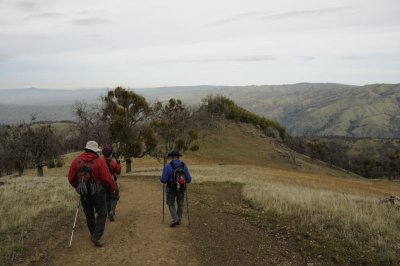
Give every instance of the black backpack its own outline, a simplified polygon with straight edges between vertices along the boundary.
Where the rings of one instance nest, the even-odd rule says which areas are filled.
[[[92,175],[92,167],[96,158],[90,161],[85,161],[79,158],[77,164],[78,162],[78,174],[77,172],[78,185],[76,186],[76,190],[80,195],[84,196],[93,195],[100,191],[101,187],[101,185],[94,182]]]
[[[167,183],[167,187],[168,187],[173,191],[175,192],[180,191],[184,191],[186,188],[186,175],[184,169],[184,163],[182,162],[181,161],[179,166],[175,166],[171,160],[170,164],[172,168],[174,171],[172,180],[170,179]]]

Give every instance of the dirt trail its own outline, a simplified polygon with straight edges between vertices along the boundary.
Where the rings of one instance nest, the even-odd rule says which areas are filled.
[[[250,208],[241,199],[241,185],[228,183],[214,183],[190,184],[189,194],[191,225],[187,225],[186,207],[185,210],[183,224],[174,228],[169,227],[170,215],[165,207],[165,224],[162,223],[162,187],[157,177],[120,177],[121,191],[121,199],[118,204],[115,222],[107,221],[105,233],[102,239],[104,247],[96,248],[90,240],[84,214],[80,211],[72,247],[67,249],[75,211],[71,210],[71,219],[63,223],[50,238],[32,248],[29,257],[19,265],[219,265],[308,265],[299,250],[292,242],[293,238],[285,237],[285,231],[263,228],[257,225],[251,217],[257,218],[260,213]]]
[[[120,195],[121,199],[118,204],[115,223],[107,221],[105,233],[102,239],[103,247],[97,248],[91,243],[82,210],[80,209],[77,227],[71,248],[67,248],[70,232],[70,228],[62,227],[56,235],[41,246],[36,252],[36,258],[31,259],[24,265],[163,265],[195,265],[199,264],[192,252],[189,229],[186,222],[175,228],[169,228],[169,213],[165,207],[165,223],[162,225],[162,189],[157,177],[122,177],[119,181],[121,185]]]

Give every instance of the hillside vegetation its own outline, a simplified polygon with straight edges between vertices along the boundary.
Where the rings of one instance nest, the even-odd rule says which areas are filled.
[[[367,137],[384,138],[400,138],[400,84],[373,84],[362,86],[355,86],[325,83],[301,83],[289,85],[235,86],[229,87],[223,86],[211,88],[205,88],[185,92],[185,86],[178,96],[186,102],[195,103],[206,94],[218,94],[228,97],[233,100],[240,106],[257,114],[265,116],[280,122],[287,130],[290,135],[329,136]],[[160,91],[156,96],[149,94],[149,97],[155,97],[162,100],[168,98],[168,87]]]
[[[167,101],[171,98],[179,98],[189,105],[200,103],[201,99],[208,95],[221,95],[230,98],[243,108],[276,121],[283,125],[289,135],[366,137],[385,138],[400,138],[400,84],[373,84],[362,86],[322,83],[301,83],[289,85],[237,86],[208,86],[174,87],[139,89],[134,90],[150,100]],[[75,100],[94,101],[107,90],[80,90],[74,91],[34,89],[26,89],[24,90],[0,90],[0,104],[14,104],[0,106],[0,123],[15,123],[26,119],[31,113],[37,113],[38,120],[66,120],[73,118],[73,114],[65,109],[61,112],[53,108],[42,108],[35,107],[31,105],[52,106],[68,105],[72,106]],[[14,106],[28,106],[19,108]]]
[[[332,136],[366,137],[389,138],[400,138],[400,85],[380,85],[378,84],[358,87],[329,89],[314,87],[301,91],[287,93],[283,95],[269,98],[259,102],[254,102],[253,106],[249,107],[250,110],[260,114],[270,113],[274,108],[282,111],[278,114],[270,116],[276,119],[282,123],[292,135]]]
[[[244,210],[240,215],[247,217],[259,226],[271,233],[278,234],[298,248],[306,261],[319,264],[340,264],[344,265],[355,264],[396,264],[400,259],[397,254],[400,240],[396,232],[400,229],[396,222],[400,217],[395,205],[380,203],[380,200],[389,195],[399,195],[400,187],[398,183],[383,181],[371,181],[331,167],[290,151],[283,147],[275,140],[261,135],[257,128],[242,124],[220,123],[220,127],[215,126],[200,144],[200,150],[184,158],[189,164],[197,182],[234,182],[243,184],[242,199],[246,201],[258,211]],[[288,155],[288,153],[295,157],[295,165]],[[149,176],[158,172],[146,172]],[[144,171],[150,168],[142,168],[137,171]]]
[[[199,133],[199,150],[195,152],[186,152],[182,159],[187,163],[194,178],[192,189],[196,190],[200,184],[211,182],[235,182],[243,185],[241,198],[252,207],[236,210],[232,214],[244,217],[263,231],[281,240],[282,249],[298,252],[305,263],[325,264],[396,264],[400,261],[398,248],[400,241],[397,232],[399,228],[397,222],[400,218],[395,206],[378,203],[380,199],[388,195],[400,195],[400,186],[396,183],[385,181],[371,181],[353,176],[343,171],[334,169],[288,150],[275,139],[268,137],[255,125],[225,120],[216,120]],[[65,175],[71,161],[78,153],[65,156],[65,164],[62,168],[44,169],[49,177],[36,178],[34,169],[27,170],[22,178],[3,177],[0,181],[4,183],[0,187],[2,198],[2,213],[7,213],[1,221],[1,259],[8,264],[20,260],[24,254],[29,257],[34,243],[47,237],[59,224],[66,225],[63,217],[69,216],[68,224],[72,222],[77,195],[68,185]],[[121,180],[144,175],[158,183],[157,177],[161,173],[162,163],[151,157],[143,157],[134,161],[133,173],[121,176]],[[207,243],[212,243],[226,234],[224,226],[219,228],[213,235],[208,235]],[[190,204],[200,204],[209,200],[208,194],[197,194],[199,202]],[[133,247],[145,245],[139,241],[125,243]],[[64,242],[70,233],[69,225],[63,234]],[[224,186],[216,186],[219,194],[225,193]],[[29,202],[35,202],[36,211],[32,211]],[[224,252],[228,256],[235,256],[230,252]],[[145,208],[149,205],[139,205],[138,208]],[[218,246],[222,251],[226,246]],[[213,264],[209,257],[206,261]],[[51,247],[46,253],[52,253]],[[125,187],[125,191],[133,189]],[[257,241],[257,237],[250,240]]]
[[[293,149],[314,159],[321,160],[333,166],[337,166],[356,173],[367,178],[386,178],[390,180],[400,178],[400,165],[398,162],[400,158],[400,141],[397,139],[373,139],[365,138],[361,139],[344,137],[291,137],[286,144]]]

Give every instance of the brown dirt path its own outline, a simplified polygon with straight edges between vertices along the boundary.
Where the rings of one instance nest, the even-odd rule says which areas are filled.
[[[163,265],[199,265],[191,245],[189,228],[185,222],[177,228],[169,228],[169,213],[165,207],[165,224],[162,223],[162,187],[157,177],[122,177],[119,181],[121,185],[120,194],[121,198],[117,206],[116,222],[107,221],[105,233],[102,239],[105,247],[97,248],[91,243],[82,210],[80,209],[79,218],[71,249],[67,247],[71,228],[61,227],[53,238],[40,245],[33,256],[22,265]],[[73,220],[73,215],[71,215],[71,227]]]
[[[242,185],[233,183],[218,183],[208,182],[190,186],[189,198],[191,209],[190,215],[191,221],[190,230],[196,250],[196,254],[200,257],[201,265],[214,265],[216,266],[227,265],[231,266],[236,265],[283,265],[287,266],[292,265],[307,265],[306,261],[293,243],[293,239],[285,237],[285,233],[277,232],[271,228],[263,228],[257,225],[254,219],[250,218],[250,214],[260,214],[257,210],[251,209],[241,198]]]
[[[67,248],[75,212],[71,210],[71,220],[63,223],[50,239],[36,245],[30,255],[21,265],[204,265],[307,265],[301,253],[293,244],[291,239],[283,238],[280,232],[258,227],[246,213],[251,210],[241,199],[241,185],[229,183],[211,183],[191,184],[188,191],[191,223],[189,228],[187,221],[187,208],[185,208],[183,224],[175,228],[169,228],[170,219],[167,207],[165,209],[165,224],[162,223],[162,185],[158,182],[158,177],[131,176],[120,178],[121,189],[120,191],[121,199],[118,204],[115,222],[107,221],[105,233],[102,239],[104,247],[96,248],[91,242],[83,213],[81,209],[71,249]]]

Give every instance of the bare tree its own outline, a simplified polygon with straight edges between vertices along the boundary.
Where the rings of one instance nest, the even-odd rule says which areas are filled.
[[[79,147],[84,147],[85,143],[89,140],[95,140],[101,144],[111,144],[111,137],[109,129],[110,127],[110,122],[104,118],[102,110],[102,106],[97,104],[89,104],[85,102],[76,102],[74,106],[74,113],[77,118],[77,122],[79,134],[78,140],[79,144]]]
[[[30,125],[27,127],[27,131],[28,149],[31,159],[32,164],[36,167],[37,171],[37,176],[43,176],[43,166],[45,166],[48,160],[53,160],[61,154],[62,152],[61,146],[59,141],[54,134],[52,128],[51,124],[43,125],[44,124],[39,124],[34,126]]]
[[[38,176],[43,176],[43,167],[47,161],[55,158],[61,154],[62,150],[58,140],[55,136],[53,132],[50,124],[46,125],[42,124],[36,124],[32,123],[22,123],[18,125],[3,127],[0,136],[0,153],[1,157],[0,162],[0,171],[5,172],[8,174],[14,170],[18,171],[18,175],[22,175],[24,171],[27,167],[36,167]]]

